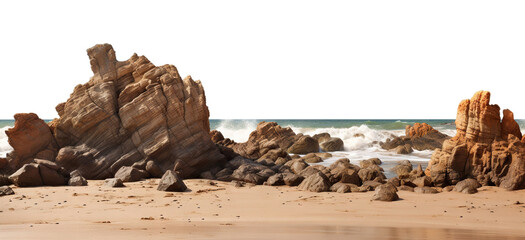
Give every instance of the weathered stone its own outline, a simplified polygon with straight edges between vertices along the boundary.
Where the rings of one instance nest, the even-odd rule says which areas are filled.
[[[445,140],[451,138],[446,135],[441,133],[433,128],[429,125],[425,123],[415,123],[414,126],[407,125],[405,131],[405,136],[397,137],[389,139],[385,142],[381,142],[380,144],[382,148],[389,150],[398,148],[400,146],[410,146],[409,150],[408,147],[402,148],[395,150],[401,152],[405,154],[412,151],[410,149],[413,148],[420,151],[425,150],[433,150],[442,146],[442,144]]]
[[[283,178],[285,185],[290,186],[297,186],[305,179],[302,176],[291,173],[282,173]]]
[[[390,184],[384,184],[376,187],[374,194],[372,197],[372,200],[381,201],[395,201],[399,199],[399,196],[397,195],[397,191],[396,187]]]
[[[413,152],[413,150],[410,144],[406,144],[404,145],[398,146],[393,150],[398,154],[408,154]]]
[[[149,173],[150,176],[154,178],[158,178],[162,177],[163,173],[162,174],[162,169],[153,161],[148,161],[146,164],[145,170]]]
[[[1,186],[0,189],[0,196],[11,195],[15,194],[13,190],[8,186]]]
[[[45,157],[49,160],[54,160],[69,171],[78,170],[88,179],[102,179],[113,176],[123,166],[127,166],[150,159],[156,163],[162,171],[175,168],[184,177],[194,177],[214,166],[224,163],[225,158],[211,139],[209,133],[209,114],[202,85],[189,77],[182,79],[173,65],[154,66],[146,57],[134,55],[126,61],[117,61],[115,52],[109,43],[95,46],[87,50],[94,76],[85,84],[76,86],[69,99],[56,107],[59,117],[48,125],[33,114],[19,115],[15,117],[15,128],[9,130],[9,142],[14,148],[12,164],[19,166],[37,157]]]
[[[69,179],[68,184],[70,186],[87,186],[88,184],[87,180],[84,177],[80,176],[74,176]]]
[[[319,143],[313,138],[309,136],[305,136],[303,135],[292,145],[286,150],[290,153],[299,154],[304,154],[316,152],[319,152]]]
[[[275,172],[269,168],[263,165],[259,164],[243,164],[237,169],[232,173],[231,177],[235,180],[242,181],[259,185],[264,183],[269,177],[275,174]]]
[[[24,165],[14,173],[13,174],[9,176],[9,180],[14,184],[19,187],[23,187],[42,186],[43,184],[41,176],[40,177],[39,167],[38,165],[33,163],[34,164],[26,164]]]
[[[327,139],[321,143],[319,145],[322,151],[327,152],[340,151],[344,150],[344,142],[339,138],[332,138],[334,137]]]
[[[52,169],[48,167],[46,166],[48,165],[39,164],[39,167],[38,167],[43,184],[43,185],[52,186],[62,186],[67,184],[66,180],[63,175],[62,175],[57,172],[58,169]]]
[[[285,184],[284,182],[283,175],[281,173],[277,173],[277,174],[270,176],[266,182],[265,181],[265,185],[274,186],[280,186]]]
[[[139,181],[144,178],[148,176],[147,172],[135,168],[130,166],[124,166],[119,169],[115,175],[115,178],[119,178],[123,182],[132,182]]]
[[[301,190],[309,191],[314,192],[322,192],[329,191],[330,187],[330,182],[328,178],[322,173],[318,172],[311,175],[304,179],[300,185],[297,187]]]
[[[118,178],[109,178],[104,181],[104,186],[107,187],[116,188],[121,187],[125,187],[125,186],[122,181]]]
[[[460,192],[468,194],[478,193],[477,188],[481,187],[481,185],[474,179],[469,178],[461,181],[456,184],[453,190],[457,192]]]
[[[417,187],[421,187],[430,186],[432,185],[431,178],[427,176],[423,176],[425,177],[419,177],[412,181]]]
[[[345,193],[352,192],[352,185],[355,187],[357,187],[356,185],[350,184],[339,182],[340,183],[336,183],[330,187],[330,191],[335,192],[341,193]]]
[[[380,159],[378,158],[370,158],[372,159],[365,160],[361,160],[359,163],[361,168],[367,168],[372,165],[381,165],[382,163]]]
[[[162,191],[179,192],[183,192],[187,190],[187,186],[185,185],[183,181],[178,175],[178,174],[168,169],[162,177],[159,183],[157,190]]]

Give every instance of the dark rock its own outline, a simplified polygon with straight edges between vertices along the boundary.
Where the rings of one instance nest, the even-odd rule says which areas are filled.
[[[271,169],[263,165],[253,163],[255,164],[244,164],[234,171],[231,176],[234,180],[242,181],[259,185],[264,183],[269,177],[275,174]]]
[[[39,167],[38,167],[43,184],[43,185],[52,186],[61,186],[66,185],[66,179],[62,175],[57,172],[58,169],[52,169],[43,164],[39,164]]]
[[[161,168],[153,161],[148,161],[146,164],[145,170],[149,173],[150,176],[154,178],[158,178],[162,177],[163,173]]]
[[[285,185],[290,186],[298,186],[304,179],[304,177],[297,175],[293,173],[282,173],[283,178]]]
[[[218,172],[215,176],[216,179],[220,181],[226,181],[228,182],[232,180],[232,178],[231,176],[233,172],[234,171],[228,168],[225,168]]]
[[[270,176],[266,182],[265,181],[265,185],[274,186],[278,186],[285,185],[284,179],[282,174],[281,173],[277,173],[277,174]]]
[[[19,187],[23,187],[42,186],[43,184],[41,176],[40,177],[39,167],[38,165],[33,163],[34,164],[26,164],[24,165],[14,173],[13,174],[9,176],[9,180],[14,184]]]
[[[187,190],[187,186],[185,185],[183,181],[178,175],[178,174],[168,169],[162,177],[159,183],[157,190],[162,191],[179,192],[183,192]]]
[[[147,177],[149,175],[143,170],[139,170],[139,169],[128,166],[122,166],[115,174],[115,178],[119,178],[123,182],[132,182],[139,181],[142,179]]]

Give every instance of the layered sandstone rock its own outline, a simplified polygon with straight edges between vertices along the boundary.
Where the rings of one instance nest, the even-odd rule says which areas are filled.
[[[9,163],[9,167],[14,170],[18,169],[24,165],[31,162],[36,158],[54,161],[57,153],[58,147],[51,131],[47,124],[34,113],[19,113],[14,116],[15,120],[15,126],[9,129],[5,132],[8,137],[8,141],[14,150],[8,155]]]
[[[519,141],[522,136],[518,125],[513,118],[512,111],[504,110],[503,120],[500,122],[499,105],[490,105],[490,93],[486,91],[479,91],[471,99],[462,101],[459,106],[456,121],[457,133],[455,137],[444,142],[442,148],[435,151],[424,174],[431,177],[435,186],[444,186],[457,183],[466,178],[473,178],[484,185],[495,185],[512,190],[525,188],[525,144]]]
[[[180,173],[182,177],[194,177],[204,170],[224,162],[224,157],[209,137],[209,114],[203,87],[199,81],[195,81],[189,76],[182,79],[174,65],[155,66],[145,57],[134,54],[131,58],[125,61],[117,61],[113,48],[110,44],[95,45],[87,51],[94,76],[85,84],[77,85],[67,101],[55,106],[60,117],[47,125],[35,115],[17,115],[15,128],[8,131],[9,141],[14,148],[12,160],[13,165],[23,164],[22,159],[31,159],[36,157],[53,160],[70,171],[77,170],[87,179],[103,179],[111,177],[123,166],[130,166],[134,163],[151,161],[163,171],[174,170]]]
[[[450,137],[446,135],[441,133],[433,128],[429,125],[425,123],[415,123],[413,126],[407,125],[405,131],[405,136],[398,137],[391,139],[389,139],[385,142],[380,143],[381,147],[388,150],[394,150],[399,153],[403,154],[410,153],[412,148],[420,151],[425,150],[433,150],[441,147],[443,142]]]

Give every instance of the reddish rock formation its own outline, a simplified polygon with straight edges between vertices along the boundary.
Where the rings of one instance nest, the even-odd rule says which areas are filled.
[[[192,177],[224,161],[224,157],[209,137],[209,114],[203,87],[199,81],[195,81],[189,76],[182,79],[174,65],[155,66],[146,57],[134,55],[126,61],[117,61],[115,53],[111,45],[102,43],[87,50],[94,76],[86,84],[77,85],[67,101],[56,106],[59,118],[52,121],[49,126],[35,116],[26,120],[19,117],[16,122],[15,130],[8,132],[9,140],[14,146],[16,158],[30,157],[56,140],[59,148],[56,162],[70,171],[77,170],[87,179],[101,179],[112,177],[123,166],[129,166],[136,162],[145,161],[153,161],[163,172],[172,169],[180,173],[182,177]],[[18,141],[24,134],[14,135],[16,131],[32,132],[31,138]],[[17,142],[24,143],[18,147]]]
[[[469,100],[462,101],[459,106],[456,121],[457,135],[453,138],[444,142],[443,147],[434,152],[425,173],[432,178],[434,185],[439,186],[445,186],[449,184],[455,184],[466,178],[474,178],[484,185],[495,185],[512,190],[525,188],[525,144],[520,141],[521,133],[511,111],[505,110],[503,119],[500,123],[499,106],[490,104],[490,93],[485,91],[479,91]]]
[[[410,153],[413,148],[420,151],[425,150],[433,150],[441,147],[443,142],[450,137],[446,135],[441,133],[433,128],[429,125],[425,123],[415,123],[413,126],[407,125],[405,129],[405,136],[398,137],[389,139],[385,142],[380,143],[381,147],[388,150],[394,150],[399,153]],[[398,150],[402,150],[401,152]]]
[[[22,113],[14,115],[16,125],[5,132],[8,137],[8,141],[14,150],[9,155],[9,166],[15,170],[19,168],[23,165],[30,162],[35,158],[50,160],[54,160],[57,153],[57,145],[54,139],[51,131],[47,124],[34,113]]]

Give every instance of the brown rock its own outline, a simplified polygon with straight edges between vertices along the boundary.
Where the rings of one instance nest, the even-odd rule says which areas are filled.
[[[477,188],[481,187],[481,185],[474,179],[470,179],[470,178],[461,181],[457,183],[453,190],[457,192],[461,192],[464,193],[469,194],[478,193]]]
[[[304,160],[307,164],[308,163],[318,163],[323,162],[322,158],[314,155],[315,156],[305,157]]]
[[[513,112],[507,109],[506,109],[504,110],[503,111],[503,116],[501,124],[501,137],[504,139],[508,139],[508,135],[511,134],[518,138],[518,139],[522,139],[522,134],[520,128],[518,124],[514,119],[514,117]]]
[[[313,138],[309,136],[305,136],[303,135],[292,145],[286,150],[290,153],[299,154],[304,154],[316,152],[319,152],[319,143]]]
[[[115,175],[116,176],[114,177],[119,179],[123,182],[132,182],[139,181],[144,178],[146,178],[148,174],[144,171],[130,166],[124,166],[119,169]]]
[[[397,146],[394,150],[397,154],[408,154],[413,152],[413,151],[412,147],[408,144],[404,144],[406,145]]]
[[[500,122],[499,106],[489,104],[490,98],[490,92],[480,91],[475,94],[472,99],[462,101],[459,106],[456,121],[457,133],[455,137],[444,142],[442,148],[435,151],[424,174],[431,177],[435,186],[444,187],[450,184],[456,184],[469,175],[485,185],[496,185],[511,190],[525,188],[525,146],[520,140],[521,134],[518,124],[514,121],[512,111],[504,110],[502,122]]]
[[[358,185],[344,183],[338,182],[340,183],[336,183],[330,187],[330,191],[335,192],[341,193],[345,193],[352,192],[352,188],[356,188],[357,186]]]
[[[19,187],[25,187],[42,186],[43,184],[41,176],[40,177],[39,167],[37,164],[33,163],[31,164],[26,164],[24,165],[14,173],[13,174],[9,176],[9,180],[14,184]]]
[[[330,187],[330,183],[328,178],[322,173],[321,172],[317,172],[317,173],[311,175],[304,179],[300,185],[297,187],[301,190],[309,191],[314,192],[322,192],[329,191]]]
[[[39,167],[38,167],[43,184],[43,185],[50,186],[61,186],[66,185],[66,180],[64,176],[57,172],[58,169],[54,169],[50,168],[45,165],[39,163]]]
[[[366,168],[372,165],[378,165],[382,164],[381,160],[378,158],[373,158],[366,160],[362,160],[358,163],[360,164],[361,168]]]
[[[211,132],[210,130],[210,134],[211,140],[215,143],[217,143],[225,139],[221,132],[217,130],[212,130]]]
[[[328,133],[322,133],[318,134],[315,134],[313,137],[314,139],[318,141],[318,143],[321,143],[331,138],[331,135]]]
[[[146,164],[145,170],[148,172],[151,177],[156,178],[161,178],[163,174],[161,168],[153,161],[148,161]]]
[[[327,152],[339,151],[343,151],[344,149],[344,143],[341,138],[336,138],[332,137],[332,138],[327,139],[319,144],[322,151]]]
[[[109,178],[104,181],[104,186],[107,187],[116,188],[121,187],[125,187],[125,186],[121,180],[117,178]]]
[[[419,177],[412,181],[417,187],[423,187],[428,186],[430,187],[432,183],[431,180],[431,178],[427,176],[423,176],[425,177]]]
[[[202,172],[224,162],[225,158],[211,139],[209,133],[209,114],[203,87],[199,81],[195,81],[189,77],[182,79],[173,65],[154,66],[146,57],[134,55],[126,61],[117,61],[115,52],[109,43],[95,46],[87,50],[94,76],[85,84],[76,86],[69,99],[64,103],[59,104],[56,109],[60,117],[52,122],[53,135],[60,148],[56,161],[69,171],[78,169],[87,179],[102,179],[113,176],[122,166],[129,166],[136,162],[152,160],[163,170],[174,169],[180,172],[182,177],[197,177]]]
[[[409,186],[403,185],[402,185],[398,187],[398,190],[403,191],[405,191],[414,192],[414,188]]]
[[[159,183],[157,190],[162,191],[179,192],[183,192],[187,190],[187,186],[185,185],[183,181],[178,175],[178,174],[168,169],[162,177]]]
[[[249,183],[260,185],[264,183],[269,177],[276,173],[264,165],[253,163],[255,164],[243,164],[231,174],[232,179]]]
[[[441,133],[433,128],[429,125],[425,123],[415,123],[414,126],[407,125],[405,132],[406,136],[398,137],[393,138],[389,139],[385,142],[380,143],[381,147],[388,150],[396,149],[396,152],[399,151],[399,154],[405,154],[412,151],[407,147],[405,147],[406,149],[399,148],[399,146],[411,146],[409,147],[420,151],[425,150],[433,150],[441,147],[443,142],[450,137],[446,135]]]
[[[381,201],[395,201],[399,199],[399,196],[397,195],[397,191],[396,187],[390,184],[382,184],[384,185],[379,185],[375,190],[373,197],[372,195],[372,200]]]
[[[285,185],[290,186],[298,186],[304,179],[304,177],[291,173],[282,173],[283,178]]]
[[[14,116],[15,120],[15,126],[9,129],[5,132],[8,138],[8,142],[14,149],[10,155],[15,157],[10,160],[10,167],[13,169],[17,169],[26,163],[31,162],[36,155],[43,151],[49,150],[50,154],[42,154],[43,157],[47,156],[49,160],[54,160],[54,156],[56,155],[57,147],[51,131],[47,124],[34,113],[19,113]]]

